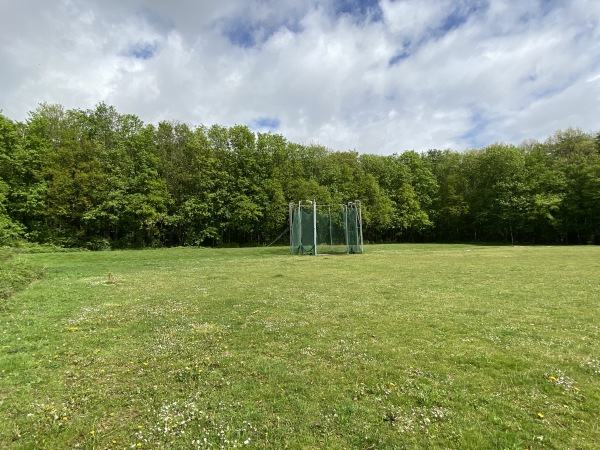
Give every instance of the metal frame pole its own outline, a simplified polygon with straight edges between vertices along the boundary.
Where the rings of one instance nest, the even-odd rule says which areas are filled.
[[[314,250],[314,254],[316,257],[317,253],[317,207],[316,200],[313,200],[313,232]]]
[[[290,255],[294,255],[294,226],[293,221],[294,219],[292,209],[292,203],[288,203],[288,207],[290,218]]]
[[[350,253],[349,231],[348,228],[348,207],[345,203],[341,206],[343,207],[344,221],[344,234],[346,246],[346,253]]]
[[[357,215],[359,235],[360,241],[360,252],[362,253],[364,252],[363,243],[363,239],[362,218],[362,205],[360,200],[356,200],[354,205],[357,205],[358,214]]]
[[[299,246],[298,254],[302,255],[304,251],[303,247],[302,226],[302,212],[301,207],[302,201],[298,201],[298,212],[299,232],[299,240],[300,248]]]
[[[331,248],[333,248],[333,237],[332,224],[331,209],[331,205],[328,205],[329,223],[330,240],[329,238]]]

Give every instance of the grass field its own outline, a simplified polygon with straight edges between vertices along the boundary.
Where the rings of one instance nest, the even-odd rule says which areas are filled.
[[[597,449],[600,444],[600,247],[508,247],[451,245],[369,245],[363,255],[289,257],[287,248],[227,249],[191,248],[137,251],[19,254],[9,260],[20,274],[25,266],[44,277],[0,301],[0,448],[31,449],[213,448],[482,449]]]

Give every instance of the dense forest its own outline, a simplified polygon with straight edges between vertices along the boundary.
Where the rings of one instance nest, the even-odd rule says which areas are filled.
[[[600,244],[600,133],[593,135],[574,128],[556,132],[544,142],[528,141],[519,146],[497,143],[481,149],[459,152],[451,150],[408,151],[386,156],[332,150],[319,145],[301,145],[287,141],[282,135],[252,132],[247,126],[192,126],[177,122],[143,123],[136,115],[118,113],[114,107],[101,103],[91,110],[66,109],[59,105],[41,104],[23,124],[0,114],[0,245],[12,245],[20,241],[96,249],[192,245],[266,245],[277,239],[287,226],[289,202],[314,198],[320,203],[338,203],[361,199],[366,242],[494,242],[544,244]],[[286,234],[277,243],[285,244]]]

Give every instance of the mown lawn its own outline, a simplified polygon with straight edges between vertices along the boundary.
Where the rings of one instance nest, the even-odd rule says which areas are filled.
[[[45,276],[2,302],[0,320],[0,448],[60,449],[65,448],[202,448],[495,449],[597,449],[600,443],[600,247],[506,247],[455,245],[369,245],[363,255],[325,256],[288,256],[288,248],[222,249],[191,248],[136,251],[18,254],[10,261]]]

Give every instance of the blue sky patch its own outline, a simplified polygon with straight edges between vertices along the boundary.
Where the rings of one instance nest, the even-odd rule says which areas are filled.
[[[345,14],[361,20],[367,18],[373,21],[379,21],[382,17],[382,12],[379,4],[379,0],[334,0],[333,5],[335,15],[337,16]]]
[[[553,97],[563,92],[571,86],[575,82],[577,77],[573,76],[553,85],[549,86],[542,87],[534,92],[534,97],[536,100],[546,98]]]
[[[255,44],[254,27],[250,23],[244,22],[236,22],[226,29],[225,33],[230,42],[238,47],[247,48],[253,47]]]
[[[438,40],[448,33],[461,27],[474,16],[484,13],[487,9],[487,3],[478,0],[463,6],[460,5],[448,12],[444,20],[437,24],[424,29],[422,34],[413,41],[405,40],[402,47],[388,61],[388,67],[391,67],[408,58],[412,55],[419,51],[420,48],[432,41]]]
[[[395,65],[401,61],[407,59],[411,54],[410,48],[411,44],[410,41],[406,40],[403,45],[403,48],[390,58],[388,62],[388,66],[391,67]]]
[[[129,50],[128,54],[133,57],[137,59],[146,60],[151,59],[155,54],[158,49],[158,45],[155,43],[145,43],[141,42],[133,45]]]
[[[401,61],[409,57],[410,53],[404,50],[402,50],[402,51],[394,55],[388,62],[388,66],[390,66],[390,67],[395,65]]]
[[[553,11],[555,9],[559,7],[560,7],[562,2],[560,2],[556,0],[541,0],[539,4],[542,14],[546,15]]]
[[[270,130],[274,130],[279,128],[280,124],[280,120],[276,118],[270,117],[260,117],[254,120],[254,125],[260,128],[266,128]]]
[[[485,2],[477,1],[471,3],[464,7],[458,7],[449,13],[442,24],[438,29],[436,34],[442,36],[453,30],[457,29],[468,21],[471,16],[479,14],[485,11],[488,7]]]
[[[472,112],[470,120],[471,122],[471,128],[465,133],[460,136],[461,139],[467,142],[470,148],[479,148],[489,144],[483,135],[491,120],[485,118],[482,113],[475,108]]]
[[[292,18],[288,18],[283,22],[273,22],[271,23],[263,21],[259,22],[251,22],[246,19],[239,20],[233,19],[222,22],[222,27],[223,33],[233,45],[243,48],[250,48],[261,45],[268,40],[271,35],[284,26],[289,30],[295,33],[301,32],[302,28],[298,20]]]

